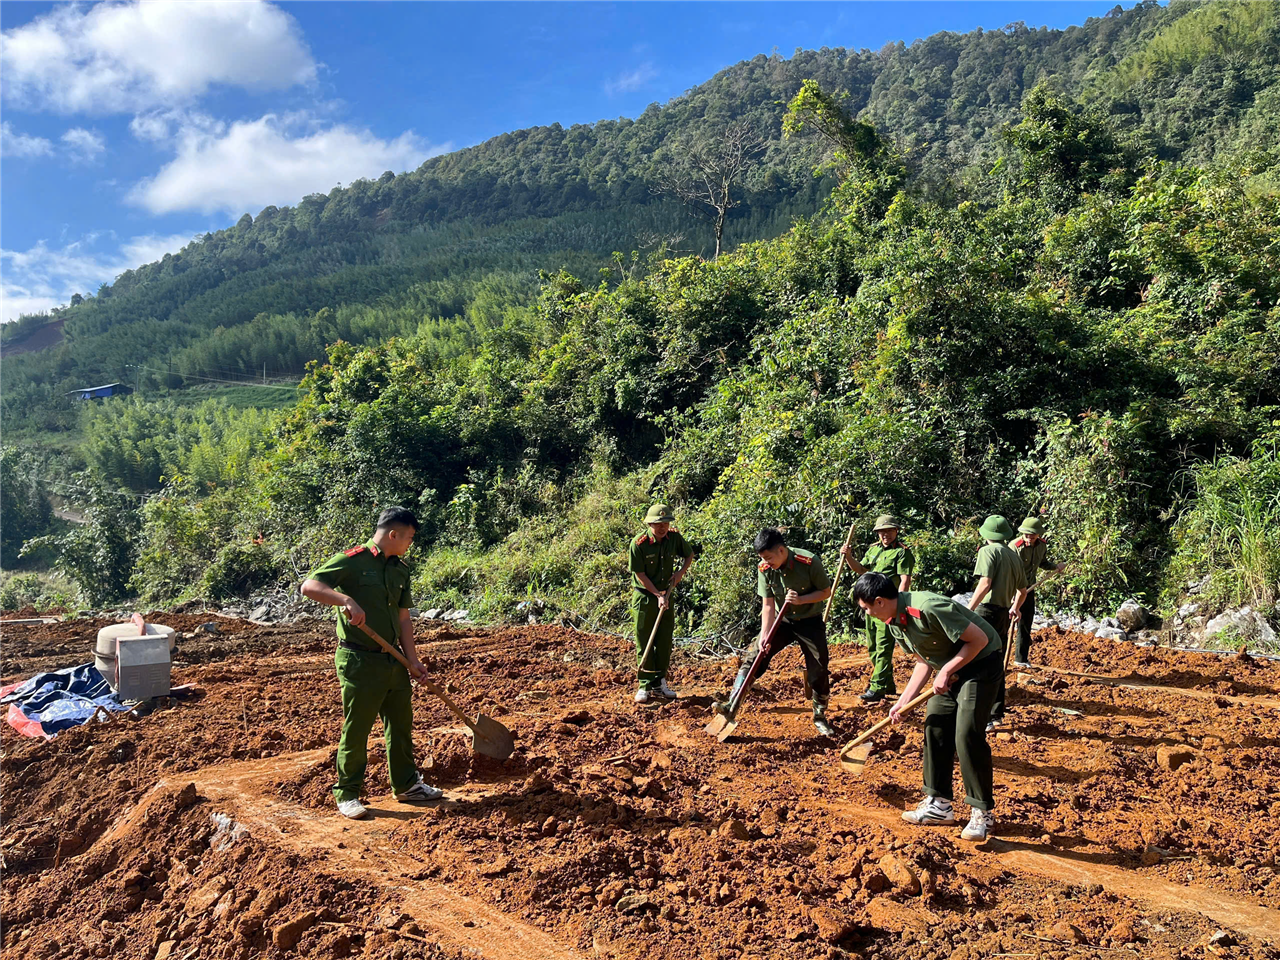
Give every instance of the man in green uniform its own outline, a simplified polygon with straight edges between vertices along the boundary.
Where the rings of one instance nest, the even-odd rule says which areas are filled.
[[[376,717],[382,718],[390,778],[395,798],[403,802],[438,799],[443,793],[423,781],[415,765],[412,736],[412,691],[409,672],[359,628],[363,624],[392,644],[398,642],[416,678],[427,674],[416,653],[411,618],[410,570],[401,559],[411,545],[419,524],[411,511],[401,507],[390,507],[381,512],[371,541],[336,554],[316,569],[300,587],[303,595],[319,603],[341,608],[337,622],[338,647],[334,658],[341,691],[343,723],[337,756],[337,783],[333,790],[340,814],[353,819],[363,818],[368,812],[360,800],[367,764],[367,739]]]
[[[694,551],[678,531],[670,529],[675,517],[667,504],[655,504],[648,509],[645,520],[650,532],[636,537],[630,544],[628,566],[633,579],[631,605],[637,654],[638,688],[634,698],[637,703],[645,703],[654,697],[673,699],[679,695],[667,684],[666,674],[669,667],[674,631],[674,611],[670,611],[670,591],[683,579],[693,562]],[[647,663],[644,654],[655,623],[661,617]],[[674,570],[676,557],[682,561],[679,571]]]
[[[854,559],[850,548],[842,546],[841,553],[854,571],[860,575],[870,571],[898,577],[898,587],[901,592],[909,591],[916,563],[913,554],[899,539],[899,523],[893,516],[886,514],[877,519],[872,531],[878,535],[878,541],[869,547],[860,563]],[[867,618],[865,626],[868,650],[872,666],[872,673],[868,689],[859,696],[867,703],[875,703],[897,693],[893,672],[893,640],[884,624],[873,618]]]
[[[1021,559],[1028,587],[1025,599],[1019,609],[1017,642],[1013,653],[1014,665],[1023,669],[1029,665],[1029,652],[1031,641],[1031,632],[1036,609],[1036,584],[1039,571],[1043,569],[1060,573],[1065,569],[1066,563],[1053,564],[1047,557],[1047,543],[1043,521],[1036,517],[1027,517],[1018,528],[1020,535],[1011,545]]]
[[[926,712],[923,775],[925,797],[915,810],[905,812],[902,819],[915,824],[955,825],[953,806],[953,765],[957,756],[972,816],[960,836],[967,841],[985,841],[995,828],[992,758],[985,732],[989,713],[1003,676],[1002,639],[987,621],[951,598],[924,591],[901,593],[891,578],[875,572],[863,574],[854,585],[853,596],[867,615],[886,623],[895,640],[918,661],[904,691],[890,711],[890,718],[898,723],[902,708],[922,691],[932,670],[937,670]]]
[[[1003,516],[990,515],[978,530],[986,543],[978,552],[974,572],[979,579],[969,604],[970,609],[982,616],[997,632],[1003,643],[1007,641],[1011,619],[1016,619],[1027,592],[1026,576],[1019,555],[1006,543],[1013,538],[1012,528]],[[999,691],[992,709],[989,724],[992,730],[1002,720],[1005,712],[1005,693],[1002,675]]]
[[[822,736],[832,736],[835,732],[827,716],[830,686],[828,649],[825,625],[821,615],[823,603],[830,595],[832,583],[818,556],[807,550],[787,547],[782,531],[767,527],[755,537],[754,548],[760,559],[757,577],[757,594],[762,600],[762,620],[760,634],[747,652],[731,693],[720,705],[726,704],[746,680],[751,664],[763,647],[764,655],[758,675],[766,673],[774,656],[793,642],[799,643],[805,661],[806,681],[811,691],[813,723]],[[768,646],[763,645],[784,602],[791,605]]]

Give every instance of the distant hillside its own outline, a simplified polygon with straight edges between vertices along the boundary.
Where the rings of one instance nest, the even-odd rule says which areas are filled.
[[[876,51],[827,48],[741,62],[664,105],[652,105],[639,118],[523,129],[427,162],[415,171],[306,197],[295,207],[269,207],[158,261],[127,272],[74,306],[5,326],[4,414],[11,429],[69,427],[75,410],[61,395],[74,386],[115,379],[179,387],[186,377],[296,376],[335,339],[363,342],[427,330],[445,355],[465,351],[489,319],[536,296],[539,271],[563,268],[590,278],[611,256],[673,237],[676,248],[708,251],[708,229],[652,190],[659,168],[674,150],[733,121],[750,121],[767,140],[767,149],[729,223],[730,242],[778,235],[798,216],[817,211],[829,185],[813,178],[813,149],[781,140],[781,107],[809,78],[847,94],[847,106],[901,142],[921,189],[994,162],[1000,128],[1014,118],[1025,92],[1046,77],[1065,93],[1097,102],[1122,121],[1122,128],[1156,158],[1204,161],[1264,144],[1261,133],[1280,124],[1280,3],[1159,4],[1150,1],[1062,31],[1013,25],[998,32],[943,33]]]

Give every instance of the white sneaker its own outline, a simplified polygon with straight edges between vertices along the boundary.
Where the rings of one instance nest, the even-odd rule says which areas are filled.
[[[944,798],[930,796],[925,798],[915,810],[907,811],[902,814],[902,820],[919,825],[954,825],[958,822],[954,817],[952,802]]]
[[[443,795],[443,790],[427,784],[419,777],[418,781],[404,791],[394,793],[395,800],[402,802],[428,801],[440,799]]]
[[[649,702],[651,695],[651,691],[643,687],[638,688],[634,698],[636,703],[641,704]]]
[[[961,839],[968,841],[983,841],[989,838],[994,829],[995,819],[992,812],[975,809],[971,810],[971,816],[968,824],[961,832]]]
[[[664,677],[657,692],[662,697],[668,699],[678,699],[678,693],[668,685],[667,681]]]
[[[1013,666],[1019,669],[1026,669],[1030,667],[1029,663],[1017,661],[1013,661]]]
[[[364,819],[368,814],[368,810],[358,798],[354,798],[337,802],[337,808],[340,814],[350,819]]]

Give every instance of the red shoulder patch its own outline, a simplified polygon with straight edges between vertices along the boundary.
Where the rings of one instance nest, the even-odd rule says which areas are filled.
[[[647,542],[650,543],[654,542],[651,534],[640,534],[636,539],[635,543],[638,545],[643,544]]]
[[[923,613],[917,608],[909,606],[906,609],[907,614],[918,619],[923,620]]]
[[[769,565],[765,561],[761,560],[758,565],[758,570],[763,572],[770,569]]]
[[[367,550],[367,546],[362,545],[357,547],[354,547],[345,551],[345,555],[349,557],[355,556],[364,551]]]
[[[797,554],[793,554],[794,558],[796,561],[804,564],[809,565],[813,562],[811,557],[807,557]]]
[[[1013,541],[1012,546],[1016,548],[1019,548],[1025,545],[1023,538],[1020,537]]]

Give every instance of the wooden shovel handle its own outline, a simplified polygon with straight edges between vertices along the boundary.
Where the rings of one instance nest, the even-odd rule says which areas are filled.
[[[462,710],[440,687],[430,680],[421,677],[417,682],[431,693],[440,698],[445,704],[470,730],[475,731],[475,724]],[[360,624],[359,628],[405,667],[412,674],[412,670],[408,661],[401,652],[365,624]]]
[[[1012,652],[1018,621],[1011,619],[1006,639],[1006,647],[1004,659],[1004,669],[1007,674],[1011,661]]]
[[[878,722],[856,738],[845,745],[841,750],[842,755],[860,744],[892,722],[892,717],[888,717]],[[931,683],[927,689],[905,705],[899,713],[906,713],[935,695]]]
[[[828,620],[836,595],[840,580],[846,565],[844,554],[840,552],[837,564],[837,570],[832,584],[831,593],[823,612],[822,618],[824,623]],[[850,525],[849,531],[843,546],[847,547],[851,545],[856,526],[856,522]]]

